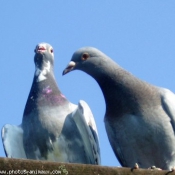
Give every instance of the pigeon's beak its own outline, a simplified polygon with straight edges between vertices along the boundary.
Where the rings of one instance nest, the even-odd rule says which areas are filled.
[[[77,64],[73,61],[70,61],[66,68],[64,70],[62,74],[63,75],[67,74],[68,73],[73,70],[76,65]]]
[[[42,45],[40,45],[36,46],[36,47],[35,51],[34,49],[35,53],[42,53],[46,52],[46,47]]]

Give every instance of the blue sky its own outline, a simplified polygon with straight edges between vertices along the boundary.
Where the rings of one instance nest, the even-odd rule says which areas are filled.
[[[113,59],[121,66],[139,78],[155,85],[165,87],[175,92],[175,80],[174,76],[175,54],[175,0],[122,0],[98,1],[90,0],[54,1],[21,1],[17,0],[15,1],[1,1],[0,8],[0,46],[1,50],[0,59],[0,63],[1,67],[0,72],[0,90],[1,94],[0,103],[0,127],[7,123],[18,125],[21,123],[24,108],[32,83],[34,72],[34,49],[37,43],[44,42],[48,42],[54,47],[55,61],[55,74],[58,85],[64,95],[72,102],[77,104],[80,99],[85,100],[89,105],[94,115],[98,128],[100,139],[102,165],[113,166],[120,166],[109,144],[104,125],[105,104],[103,95],[97,83],[88,75],[80,71],[74,71],[62,77],[62,71],[68,63],[74,51],[81,47],[88,46],[92,46],[98,48]],[[1,140],[0,142],[0,156],[5,156]]]

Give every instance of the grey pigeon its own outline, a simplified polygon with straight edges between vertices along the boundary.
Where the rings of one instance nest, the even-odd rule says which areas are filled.
[[[33,159],[66,162],[90,164],[100,164],[100,153],[97,129],[92,113],[89,107],[82,99],[77,106],[69,102],[59,89],[55,80],[53,69],[54,63],[54,57],[52,45],[45,43],[41,43],[36,46],[35,51],[34,62],[36,68],[32,85],[24,111],[22,123],[21,126],[5,125],[2,130],[2,138],[4,147],[7,157]]]
[[[129,167],[133,167],[137,163],[142,168],[147,168],[153,165],[163,169],[171,169],[175,164],[175,95],[170,90],[154,86],[137,78],[122,68],[106,55],[97,49],[92,47],[84,47],[74,53],[70,62],[63,72],[63,75],[73,70],[81,70],[92,76],[98,83],[104,95],[106,106],[106,111],[104,119],[105,125],[109,140],[115,154],[122,166]]]

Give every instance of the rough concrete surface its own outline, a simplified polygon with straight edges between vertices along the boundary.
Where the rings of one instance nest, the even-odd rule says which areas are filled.
[[[52,162],[33,160],[5,158],[0,158],[0,174],[26,174],[30,175],[31,174],[42,174],[40,175],[48,174],[48,175],[52,174],[56,174],[67,175],[67,174],[72,175],[175,175],[175,172],[169,171],[156,170],[136,169],[117,167],[111,167],[94,165],[76,164],[75,164]]]

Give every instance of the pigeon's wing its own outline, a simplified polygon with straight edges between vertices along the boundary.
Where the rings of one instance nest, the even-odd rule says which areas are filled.
[[[104,120],[106,130],[110,144],[114,152],[114,153],[118,160],[121,165],[121,166],[126,167],[128,166],[124,156],[123,149],[121,148],[123,148],[117,136],[118,134],[120,139],[121,136],[123,134],[119,131],[122,131],[122,126],[118,131],[117,133],[115,127],[112,126],[115,125],[115,121],[112,121],[112,123],[107,115],[105,115]],[[124,140],[127,142],[127,139]],[[129,149],[132,147],[128,147]]]
[[[168,89],[164,88],[158,88],[161,95],[161,99],[162,105],[165,111],[170,118],[171,119],[170,123],[171,122],[174,132],[175,132],[175,94]]]
[[[88,156],[89,154],[89,157],[92,163],[96,164],[100,164],[101,162],[100,152],[99,143],[98,133],[94,118],[92,113],[89,107],[85,101],[80,100],[80,101],[76,110],[75,111],[72,115],[72,116],[74,119],[76,124],[83,139],[87,153]]]
[[[23,130],[21,126],[18,126],[6,124],[2,129],[2,140],[5,152],[7,157],[12,158],[26,158],[26,157],[23,146]]]

